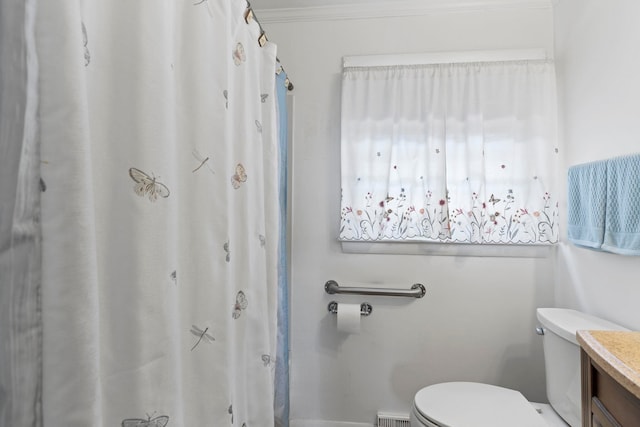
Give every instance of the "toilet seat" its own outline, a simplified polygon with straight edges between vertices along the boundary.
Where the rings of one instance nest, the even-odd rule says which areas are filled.
[[[450,382],[432,385],[422,389],[415,396],[413,407],[414,415],[424,426],[453,427],[547,427],[547,423],[522,394],[514,390],[480,383],[462,382]]]

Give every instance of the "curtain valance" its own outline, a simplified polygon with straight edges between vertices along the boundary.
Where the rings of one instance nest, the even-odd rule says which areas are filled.
[[[558,209],[554,187],[557,155],[555,70],[552,62],[538,60],[410,66],[345,68],[343,75],[341,142],[342,166],[342,197],[340,239],[347,241],[427,241],[436,242],[533,244],[558,242]]]

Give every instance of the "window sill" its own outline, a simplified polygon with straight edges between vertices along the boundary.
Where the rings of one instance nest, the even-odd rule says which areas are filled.
[[[436,256],[459,256],[484,257],[540,258],[548,258],[556,245],[519,245],[497,244],[475,244],[408,242],[365,242],[341,241],[342,253],[367,254],[425,255]]]

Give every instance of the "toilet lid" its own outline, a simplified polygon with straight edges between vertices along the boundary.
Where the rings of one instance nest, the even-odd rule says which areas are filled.
[[[414,407],[422,416],[439,426],[446,427],[543,427],[547,425],[543,418],[525,398],[522,394],[514,390],[480,383],[458,382],[451,382],[432,385],[421,390],[415,395]]]

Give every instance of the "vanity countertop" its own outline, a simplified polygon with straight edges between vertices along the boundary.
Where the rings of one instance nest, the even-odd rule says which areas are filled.
[[[640,332],[626,331],[578,331],[576,335],[579,343],[586,353],[608,374],[636,397],[640,399]]]

